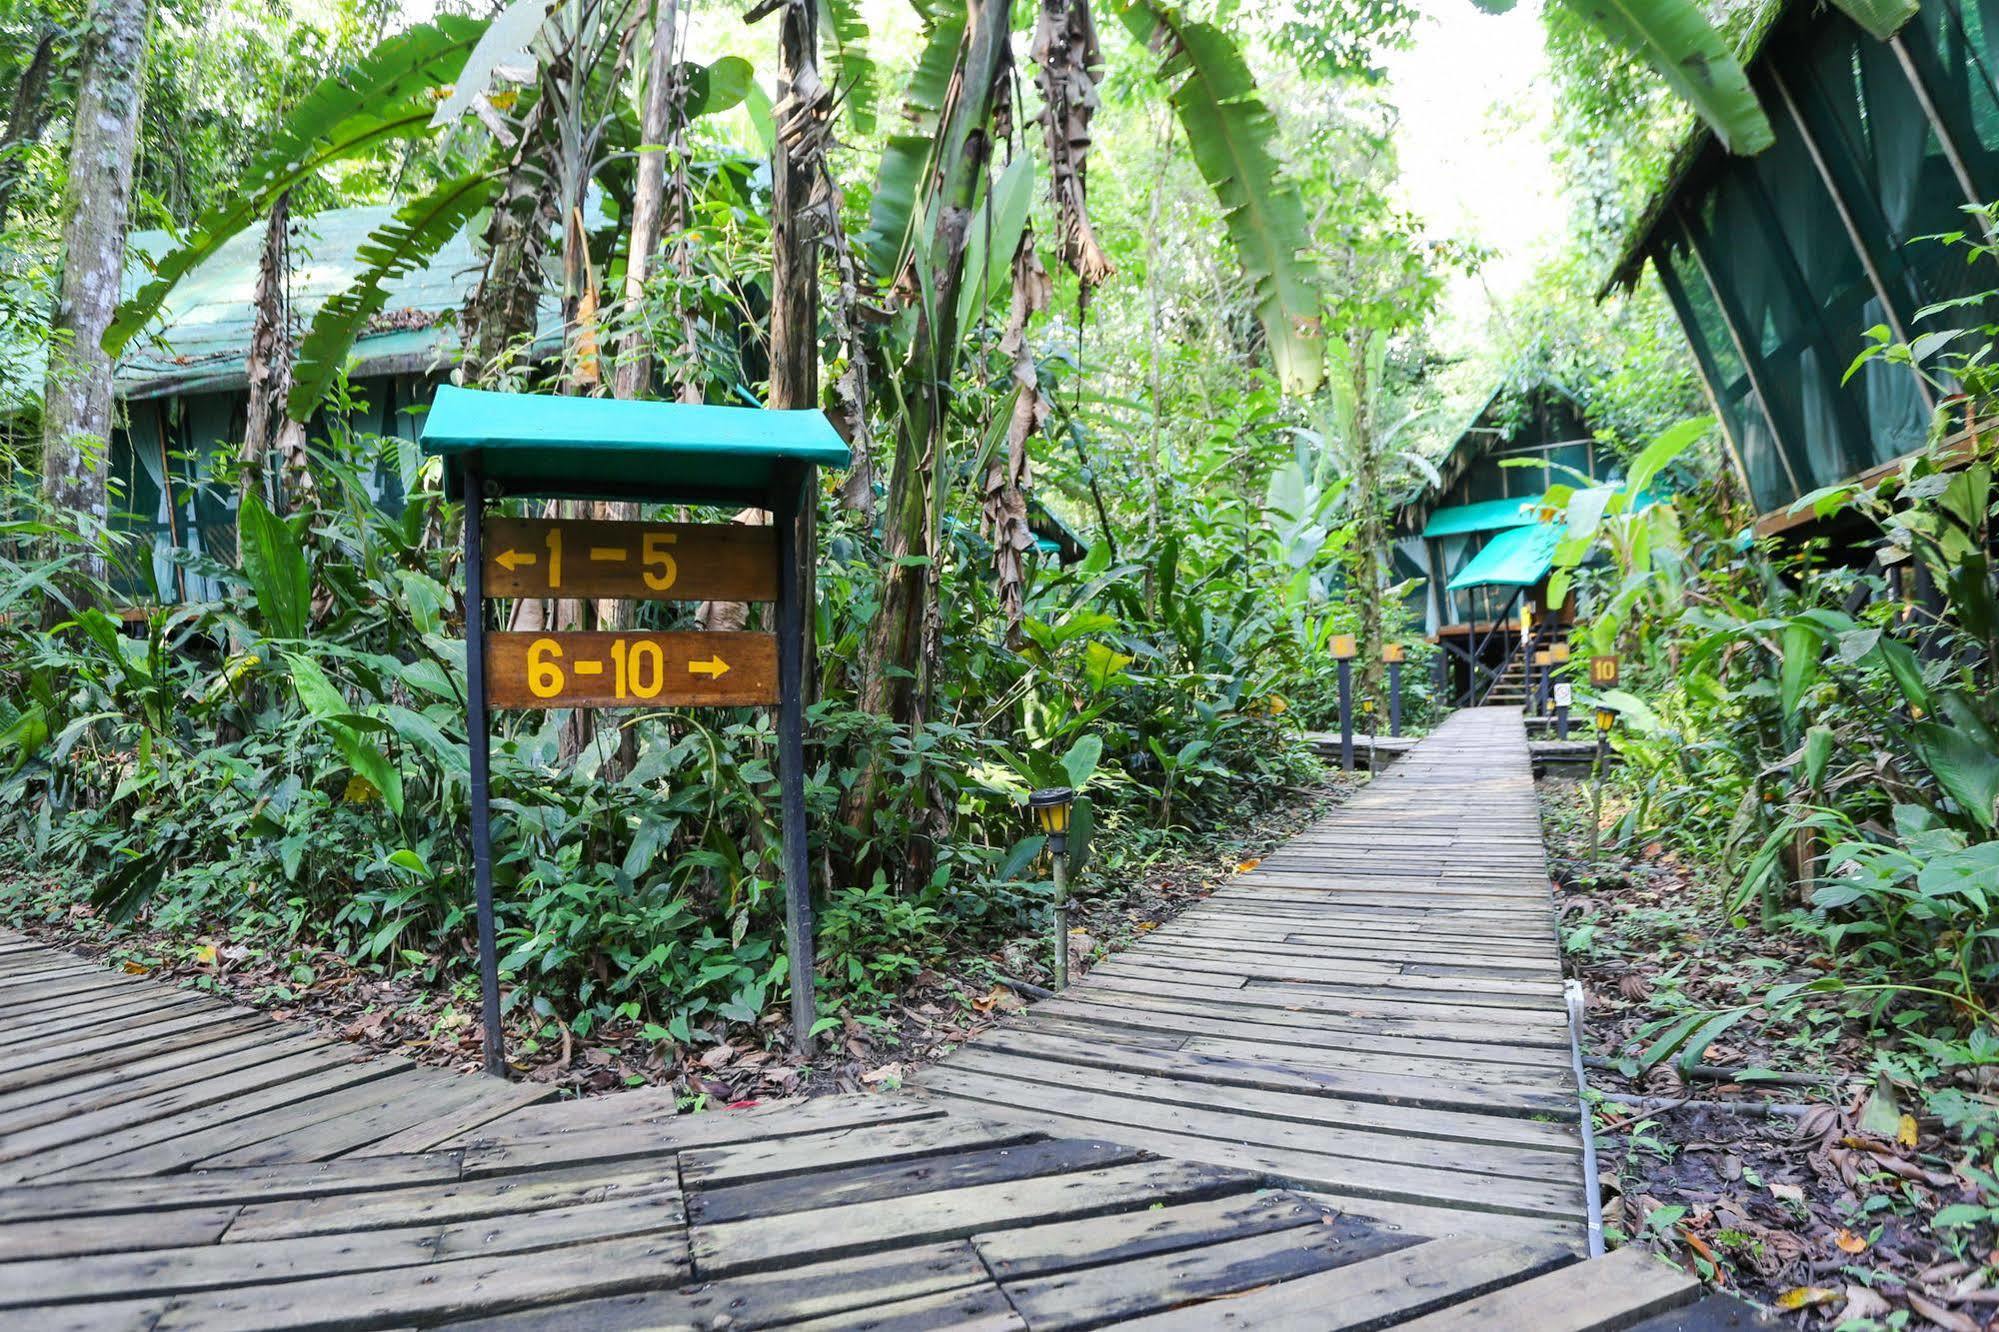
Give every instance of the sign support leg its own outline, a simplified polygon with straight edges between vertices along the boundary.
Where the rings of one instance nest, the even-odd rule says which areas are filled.
[[[1389,662],[1390,722],[1391,737],[1399,737],[1401,733],[1402,719],[1402,661]]]
[[[483,1053],[486,1074],[507,1078],[497,967],[496,926],[493,903],[489,800],[490,721],[485,678],[486,635],[482,539],[484,503],[483,479],[477,468],[468,464],[463,471],[467,641],[466,652],[471,831],[482,1004]]]
[[[800,1055],[811,1055],[815,1007],[816,966],[810,886],[803,743],[808,651],[812,634],[804,592],[811,554],[800,544],[813,467],[783,468],[772,496],[773,517],[778,537],[779,589],[776,607],[776,633],[778,641],[779,713],[778,723],[782,832],[782,860],[786,910],[787,951],[794,1044]]]
[[[1354,756],[1351,702],[1351,662],[1342,658],[1337,664],[1339,713],[1341,736],[1341,762],[1343,770],[1352,771],[1354,767]]]

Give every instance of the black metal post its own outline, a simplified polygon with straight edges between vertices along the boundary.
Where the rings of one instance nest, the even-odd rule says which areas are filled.
[[[1399,660],[1388,663],[1390,701],[1389,699],[1391,737],[1399,737],[1401,730],[1402,706],[1403,701],[1401,675],[1403,663]]]
[[[1568,738],[1569,716],[1569,706],[1558,704],[1555,708],[1557,738],[1564,741]]]
[[[801,1055],[810,1055],[815,1014],[815,960],[805,793],[804,738],[807,666],[812,634],[809,608],[805,603],[806,578],[812,556],[800,540],[814,467],[807,465],[781,469],[771,501],[778,540],[779,590],[776,612],[779,676],[779,764],[787,949],[794,1044]]]
[[[485,662],[486,605],[483,593],[482,523],[485,499],[483,478],[477,467],[467,462],[463,472],[467,647],[466,653],[471,832],[481,986],[484,1066],[488,1075],[507,1078],[497,965],[496,925],[493,898],[489,800],[490,718],[486,695]]]
[[[1341,763],[1344,770],[1351,771],[1354,767],[1354,757],[1351,700],[1351,662],[1347,659],[1342,659],[1337,662],[1338,682],[1338,700],[1341,737]]]

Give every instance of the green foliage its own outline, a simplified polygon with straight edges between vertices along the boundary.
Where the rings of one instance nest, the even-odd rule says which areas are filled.
[[[1280,384],[1290,391],[1309,393],[1322,378],[1323,336],[1315,275],[1305,255],[1311,239],[1297,190],[1283,179],[1269,147],[1276,127],[1245,62],[1231,39],[1214,25],[1190,20],[1175,7],[1152,0],[1131,0],[1115,7],[1120,18],[1138,41],[1163,52],[1157,76],[1171,88],[1171,98],[1199,168],[1220,201],[1231,240],[1255,291],[1255,307]]]

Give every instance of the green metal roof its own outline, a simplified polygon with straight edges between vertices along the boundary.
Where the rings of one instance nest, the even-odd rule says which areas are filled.
[[[116,370],[117,393],[127,399],[242,387],[255,313],[254,296],[266,225],[260,222],[225,242],[216,253],[182,279],[168,297],[160,319],[131,343]],[[480,267],[469,230],[453,238],[426,265],[387,282],[388,304],[353,345],[359,373],[402,373],[440,363],[457,344],[456,331],[448,315],[456,311]],[[330,209],[296,221],[290,291],[294,321],[303,329],[327,299],[348,287],[363,271],[358,252],[371,231],[394,216],[392,204]],[[152,263],[173,247],[173,238],[162,230],[135,231],[129,239],[122,295],[130,298],[151,276]]]
[[[476,462],[485,478],[511,493],[583,498],[760,499],[769,493],[779,464],[790,462],[845,467],[852,453],[822,412],[480,391],[441,385],[425,419],[421,441],[424,453]],[[447,468],[450,493],[457,494],[459,468]]]
[[[1446,585],[1453,591],[1486,585],[1531,586],[1541,581],[1551,566],[1553,553],[1565,534],[1566,523],[1536,523],[1499,532]]]
[[[1514,497],[1435,510],[1430,516],[1421,534],[1424,539],[1519,527],[1535,523],[1543,496],[1537,495]]]

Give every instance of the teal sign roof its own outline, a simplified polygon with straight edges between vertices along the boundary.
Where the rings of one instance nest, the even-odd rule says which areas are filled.
[[[1421,535],[1425,539],[1520,527],[1536,522],[1543,495],[1513,497],[1436,510],[1430,516]]]
[[[1566,532],[1566,523],[1535,523],[1528,526],[1511,528],[1495,535],[1446,585],[1452,592],[1482,585],[1532,586],[1540,582],[1551,566],[1553,554]]]
[[[801,463],[845,467],[851,451],[822,412],[480,391],[441,385],[425,420],[421,441],[425,454],[476,463],[484,477],[509,493],[574,498],[759,500],[768,493],[780,463]],[[447,468],[449,491],[456,495],[460,468]]]

